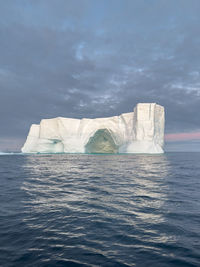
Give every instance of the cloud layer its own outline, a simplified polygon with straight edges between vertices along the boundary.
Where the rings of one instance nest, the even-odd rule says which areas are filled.
[[[37,123],[43,118],[47,118],[59,116],[79,118],[109,116],[131,111],[137,102],[156,102],[166,107],[166,133],[195,131],[200,129],[200,78],[200,17],[198,13],[200,9],[200,2],[196,0],[165,1],[161,0],[150,1],[144,0],[105,0],[59,1],[53,0],[33,1],[17,0],[15,1],[0,1],[0,122],[2,126],[0,133],[0,147],[4,140],[16,140],[25,138],[30,124]]]

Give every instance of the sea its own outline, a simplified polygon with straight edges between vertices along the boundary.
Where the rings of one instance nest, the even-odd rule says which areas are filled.
[[[35,266],[104,266],[108,267],[129,266],[149,267],[186,266],[200,266],[200,153],[191,153],[166,153],[162,155],[102,154],[36,154],[32,155],[14,154],[0,154],[0,267],[15,266]]]

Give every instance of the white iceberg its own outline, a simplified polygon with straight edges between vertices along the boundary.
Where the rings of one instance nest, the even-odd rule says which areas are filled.
[[[27,139],[21,150],[24,153],[147,153],[156,154],[164,153],[163,149],[164,143],[164,125],[165,119],[163,107],[155,103],[138,103],[133,112],[121,114],[120,116],[117,116],[105,118],[87,119],[86,118],[80,119],[65,118],[61,117],[50,119],[42,119],[39,125],[33,124],[30,129]]]

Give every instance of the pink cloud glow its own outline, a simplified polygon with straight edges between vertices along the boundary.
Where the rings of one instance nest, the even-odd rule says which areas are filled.
[[[178,141],[187,140],[200,139],[200,132],[192,132],[188,133],[183,133],[167,134],[165,136],[165,140],[168,141]]]

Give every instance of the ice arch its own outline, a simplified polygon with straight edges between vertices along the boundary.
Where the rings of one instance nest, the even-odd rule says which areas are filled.
[[[106,129],[100,129],[95,132],[95,133],[89,140],[85,147],[85,152],[88,153],[118,153],[118,147],[115,142],[110,132]]]
[[[25,143],[21,150],[24,153],[83,153],[87,152],[96,153],[145,153],[158,154],[163,153],[164,139],[164,121],[165,123],[164,107],[160,106],[155,103],[139,103],[134,109],[134,111],[129,113],[124,113],[120,115],[106,118],[99,118],[91,119],[87,118],[79,119],[67,118],[59,117],[51,119],[45,119],[41,120],[40,124],[33,124],[31,127]]]

